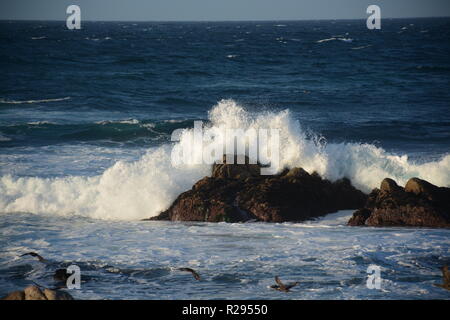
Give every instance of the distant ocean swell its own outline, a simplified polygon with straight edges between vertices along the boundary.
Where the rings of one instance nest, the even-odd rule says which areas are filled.
[[[0,125],[0,141],[10,141],[12,145],[23,143],[35,143],[82,141],[102,140],[119,141],[124,141],[124,142],[141,138],[147,138],[150,140],[168,140],[172,131],[176,129],[192,126],[193,120],[162,120],[160,121],[148,120],[125,119],[125,120],[112,121],[108,120],[89,123],[60,123],[49,121],[35,121],[6,125]]]
[[[134,220],[154,216],[168,207],[178,194],[191,188],[198,179],[210,174],[210,167],[206,165],[185,165],[174,168],[171,163],[172,143],[165,143],[159,146],[150,148],[145,155],[135,162],[117,162],[100,175],[92,177],[74,176],[53,178],[0,176],[0,212],[27,212],[39,214],[53,214],[66,216],[77,215],[101,219],[124,220]],[[450,186],[450,154],[444,155],[440,160],[424,163],[414,163],[408,159],[408,155],[395,155],[371,144],[347,143],[327,143],[324,138],[306,132],[287,110],[278,112],[251,113],[232,100],[222,100],[208,112],[208,127],[221,129],[230,128],[255,129],[262,128],[266,129],[273,128],[280,129],[280,163],[282,167],[292,167],[299,166],[310,172],[316,171],[325,178],[335,180],[344,177],[349,178],[356,187],[366,192],[377,186],[383,178],[390,177],[403,184],[410,178],[415,176],[420,177],[440,186]],[[120,123],[103,122],[95,125],[135,125],[139,123],[136,119]],[[187,133],[178,144],[185,144],[191,129],[186,129]],[[204,151],[194,145],[191,152],[198,153]],[[190,126],[186,123],[180,124],[186,127]]]

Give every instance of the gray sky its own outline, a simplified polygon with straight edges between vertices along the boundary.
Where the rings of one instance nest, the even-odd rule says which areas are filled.
[[[371,4],[380,5],[382,18],[407,17],[450,16],[450,0],[445,0],[0,0],[0,19],[5,20],[19,19],[36,20],[65,20],[67,16],[66,11],[67,5],[76,4],[80,6],[82,20],[116,20],[139,21],[160,21],[187,20],[191,21],[218,20],[292,20],[315,19],[367,19],[366,8]]]

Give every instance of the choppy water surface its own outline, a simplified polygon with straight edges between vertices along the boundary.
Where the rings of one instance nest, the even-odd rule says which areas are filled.
[[[88,219],[43,217],[26,214],[2,216],[2,238],[0,269],[0,294],[28,285],[33,281],[43,285],[53,286],[52,270],[74,263],[82,269],[82,289],[70,292],[79,299],[450,299],[449,292],[432,285],[442,281],[439,267],[450,262],[450,230],[395,228],[351,228],[343,225],[349,217],[349,212],[339,212],[319,221],[302,224],[268,224],[260,223],[230,224],[143,222],[107,222]],[[366,288],[367,267],[372,264],[380,266],[382,278],[381,290]],[[286,281],[300,281],[300,285],[287,294],[269,288],[276,274]],[[46,266],[30,257],[17,258],[20,253],[36,250],[50,261]],[[202,277],[202,281],[195,281],[191,275],[174,269],[187,266],[196,269]]]

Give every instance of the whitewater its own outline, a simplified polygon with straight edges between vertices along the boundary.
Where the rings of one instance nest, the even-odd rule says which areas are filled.
[[[0,213],[27,213],[62,216],[79,216],[97,219],[112,220],[138,220],[155,216],[167,208],[180,193],[190,189],[196,181],[211,174],[211,165],[183,165],[173,166],[171,160],[172,149],[187,146],[192,154],[202,154],[205,146],[219,142],[213,140],[201,146],[189,145],[192,140],[193,128],[186,128],[183,133],[179,142],[169,143],[149,148],[137,161],[118,161],[98,176],[70,176],[47,178],[37,176],[29,177],[19,177],[9,174],[0,177]],[[411,177],[419,177],[439,186],[450,186],[450,155],[446,154],[439,160],[419,163],[409,160],[406,154],[393,154],[374,144],[352,142],[328,143],[325,137],[303,128],[289,110],[277,111],[251,112],[232,99],[219,101],[208,113],[208,121],[206,125],[209,130],[242,129],[246,132],[253,129],[280,129],[280,168],[301,167],[311,173],[315,171],[323,177],[332,181],[345,177],[350,179],[354,186],[367,193],[374,188],[386,177],[392,178],[402,185]]]
[[[3,216],[1,220],[2,236],[0,262],[0,296],[34,282],[49,287],[55,286],[52,276],[55,269],[75,264],[81,268],[81,289],[69,291],[77,299],[449,299],[449,292],[434,285],[442,282],[440,267],[449,263],[450,231],[441,229],[411,228],[362,228],[345,226],[352,211],[341,211],[318,220],[301,223],[220,223],[119,221],[99,220],[77,216],[68,217],[17,213]],[[370,264],[381,267],[381,290],[368,289],[366,283]],[[270,289],[276,275],[286,282],[299,281],[299,285],[288,294]],[[36,251],[48,260],[49,264],[43,264],[30,257],[20,257],[24,252]],[[190,274],[177,271],[179,267],[193,267],[201,276],[203,281],[195,281]]]

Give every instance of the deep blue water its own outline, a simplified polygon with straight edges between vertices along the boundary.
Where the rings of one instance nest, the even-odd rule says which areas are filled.
[[[385,20],[381,30],[367,30],[364,20],[284,22],[226,22],[178,23],[84,22],[81,30],[68,30],[63,22],[0,22],[0,135],[0,154],[9,154],[19,147],[86,143],[90,145],[128,147],[145,146],[166,141],[174,127],[185,127],[188,123],[166,125],[163,120],[183,120],[206,119],[206,112],[222,98],[232,98],[251,110],[289,109],[307,127],[333,141],[369,142],[389,150],[405,152],[413,156],[440,156],[450,150],[450,18]],[[136,124],[98,124],[99,121],[132,119],[156,124],[153,131]]]

